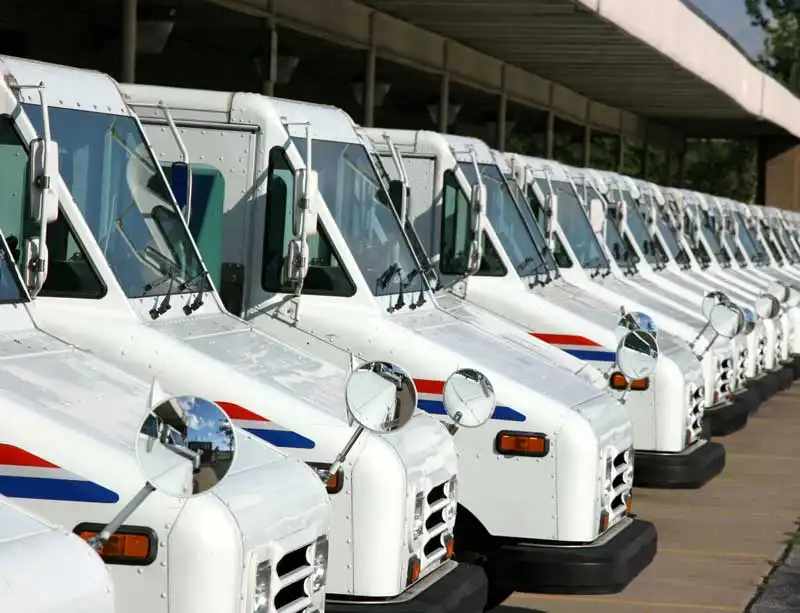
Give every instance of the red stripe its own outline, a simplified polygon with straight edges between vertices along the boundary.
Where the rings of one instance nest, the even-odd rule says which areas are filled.
[[[235,420],[244,420],[269,422],[270,420],[252,412],[237,404],[223,401],[216,401],[216,404],[220,406],[227,414],[230,419]]]
[[[444,386],[444,382],[442,381],[422,379],[414,379],[415,384],[418,392],[428,394],[443,394]]]
[[[558,345],[573,345],[584,346],[601,347],[602,345],[584,337],[575,335],[553,334],[529,332],[530,335],[549,344]]]
[[[24,466],[48,468],[59,468],[59,467],[20,448],[6,444],[0,444],[0,465]]]

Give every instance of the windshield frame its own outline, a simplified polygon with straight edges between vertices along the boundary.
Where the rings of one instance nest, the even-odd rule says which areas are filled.
[[[637,236],[637,230],[644,232],[645,240],[653,241],[653,237],[642,214],[636,201],[630,191],[619,186],[617,190],[620,193],[625,205],[625,214],[624,218],[625,226],[625,230],[629,235],[629,240],[636,245],[647,264],[655,268],[660,264],[659,257],[652,251],[646,254],[644,244],[640,240],[641,237]],[[635,225],[638,229],[633,229]]]
[[[568,248],[571,253],[570,260],[574,260],[572,266],[576,265],[586,272],[590,272],[594,269],[599,270],[608,270],[610,265],[604,249],[593,229],[587,215],[585,204],[571,176],[567,175],[566,180],[554,180],[550,177],[535,177],[535,181],[542,182],[548,186],[547,190],[543,189],[540,182],[540,188],[546,196],[552,186],[553,192],[558,198],[555,214],[551,216],[551,223],[555,223],[564,243],[564,249]],[[569,210],[562,203],[562,196],[558,190],[562,190],[565,202],[570,202],[570,206],[578,206],[573,213],[575,219],[581,219],[576,223],[587,231],[588,244],[593,243],[599,255],[587,259],[579,256],[573,244],[573,237],[567,234],[564,225],[559,217],[564,210],[567,215]],[[544,202],[539,204],[544,207]]]
[[[48,109],[53,140],[58,142],[60,154],[74,156],[78,150],[67,149],[65,143],[69,142],[64,128],[57,128],[61,114],[68,119],[78,117],[88,122],[94,117],[96,122],[108,121],[112,127],[118,122],[130,128],[127,135],[134,137],[135,145],[117,142],[124,153],[119,153],[117,159],[125,160],[125,175],[114,177],[113,161],[109,162],[96,149],[91,162],[87,162],[86,171],[91,180],[118,185],[123,182],[125,187],[110,187],[122,194],[126,189],[131,200],[127,205],[109,205],[90,195],[87,202],[77,197],[74,186],[60,169],[60,175],[70,196],[89,231],[89,236],[103,257],[113,279],[127,300],[139,300],[157,297],[216,292],[204,259],[180,209],[163,168],[145,133],[141,122],[135,113],[106,112],[51,105]],[[109,242],[116,235],[125,243],[132,257],[138,261],[139,271],[150,271],[152,278],[137,292],[132,292],[122,274],[123,264],[108,255]],[[121,231],[119,221],[130,211],[146,227],[149,239],[141,250],[136,250],[128,232]],[[127,178],[128,166],[135,157],[152,172],[155,189],[151,189],[143,182],[133,186]],[[75,225],[67,215],[67,221],[84,256],[95,271],[101,284],[106,287],[107,282],[92,254],[86,247],[86,237],[75,231]],[[42,121],[42,107],[36,102],[23,102],[23,109],[37,134]],[[132,187],[147,188],[149,198],[155,196],[158,201],[147,214],[137,204]],[[102,229],[95,226],[87,215],[91,211],[96,216],[116,217],[115,223],[108,225],[105,236],[100,236]],[[174,239],[163,228],[155,213],[167,212],[180,235]],[[165,272],[161,271],[154,259],[164,262]],[[184,249],[183,261],[178,257],[176,248]],[[94,161],[102,156],[100,166]],[[102,209],[95,212],[99,202]],[[111,134],[106,130],[105,138]],[[100,177],[93,176],[99,171]],[[61,206],[61,214],[66,214]]]
[[[374,156],[376,153],[368,140],[356,135],[357,141],[334,140],[314,137],[311,142],[312,168],[321,178],[322,172],[314,167],[321,155],[318,151],[318,145],[322,144],[327,146],[338,145],[342,155],[349,147],[360,149],[371,171],[371,176],[365,175],[352,162],[347,162],[354,172],[361,174],[366,181],[373,183],[385,201],[380,203],[392,214],[392,227],[400,232],[399,250],[405,249],[410,257],[412,265],[411,270],[402,270],[402,277],[394,274],[385,287],[379,289],[375,283],[371,283],[351,243],[351,237],[344,231],[342,220],[338,219],[322,188],[322,179],[318,181],[318,190],[317,197],[322,200],[331,222],[335,225],[350,256],[358,274],[362,278],[372,297],[376,299],[396,296],[401,293],[402,282],[402,293],[433,292],[431,280],[427,274],[406,229],[402,225],[399,214],[393,201],[386,180],[386,168],[381,168],[376,164]],[[305,135],[294,135],[290,133],[288,138],[300,161],[307,167],[305,156]],[[353,273],[346,258],[341,257],[341,251],[329,229],[326,229],[334,250],[346,274],[352,279]],[[295,174],[297,170],[289,158],[289,164]],[[408,278],[411,272],[415,273],[413,279]],[[430,259],[427,253],[423,251],[423,255]],[[337,180],[337,190],[341,187]],[[317,220],[324,225],[324,220]]]
[[[486,219],[493,230],[499,244],[512,267],[521,279],[546,272],[548,264],[534,238],[533,232],[509,186],[508,181],[501,169],[493,162],[477,163],[482,183],[486,186]],[[489,213],[496,209],[504,218],[508,218],[512,226],[521,229],[512,235],[499,232],[498,220]],[[471,185],[477,180],[472,162],[462,160],[458,162],[458,167]],[[494,196],[499,201],[499,205],[494,206]],[[517,244],[520,238],[527,245]]]

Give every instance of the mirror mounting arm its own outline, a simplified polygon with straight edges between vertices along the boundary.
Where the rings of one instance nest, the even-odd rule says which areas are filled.
[[[365,430],[365,426],[359,425],[356,429],[341,451],[337,455],[334,461],[329,468],[323,482],[327,482],[331,476],[336,474],[346,459],[347,456]]]
[[[137,493],[103,529],[100,533],[90,538],[87,542],[95,551],[99,551],[103,546],[137,508],[157,489],[148,481]]]

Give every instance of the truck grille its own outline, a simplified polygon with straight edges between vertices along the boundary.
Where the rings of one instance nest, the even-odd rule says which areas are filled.
[[[702,420],[704,412],[704,404],[701,389],[693,384],[689,384],[687,394],[687,419],[686,442],[687,447],[699,438],[702,431]]]
[[[746,375],[747,359],[747,355],[748,355],[746,347],[740,347],[739,349],[737,367],[736,371],[737,383],[737,387],[744,385]]]
[[[758,341],[756,361],[756,367],[758,372],[764,372],[766,369],[766,351],[767,341],[766,336],[762,335]]]
[[[306,579],[312,574],[313,544],[309,544],[284,555],[277,564],[275,568],[275,585],[273,602],[274,610],[278,613],[295,613],[311,611],[312,604]]]
[[[609,517],[608,526],[610,527],[626,515],[627,502],[633,485],[634,475],[633,456],[634,452],[632,448],[616,453],[611,457],[607,457],[606,462],[611,462],[610,467],[607,465],[605,469],[604,481],[603,506]]]
[[[445,559],[447,551],[445,538],[452,536],[457,504],[455,488],[455,477],[431,488],[426,496],[423,510],[422,547],[420,559],[422,571],[431,566],[437,565]]]
[[[730,394],[735,388],[735,383],[732,370],[733,362],[731,357],[718,360],[717,392],[719,396],[718,401],[725,401],[729,399]]]

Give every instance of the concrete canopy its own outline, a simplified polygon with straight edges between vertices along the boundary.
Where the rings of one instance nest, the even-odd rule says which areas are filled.
[[[587,98],[674,126],[684,134],[700,136],[752,135],[787,132],[800,138],[800,100],[754,66],[735,45],[680,0],[361,0],[361,3],[461,43],[503,61],[566,86]]]

